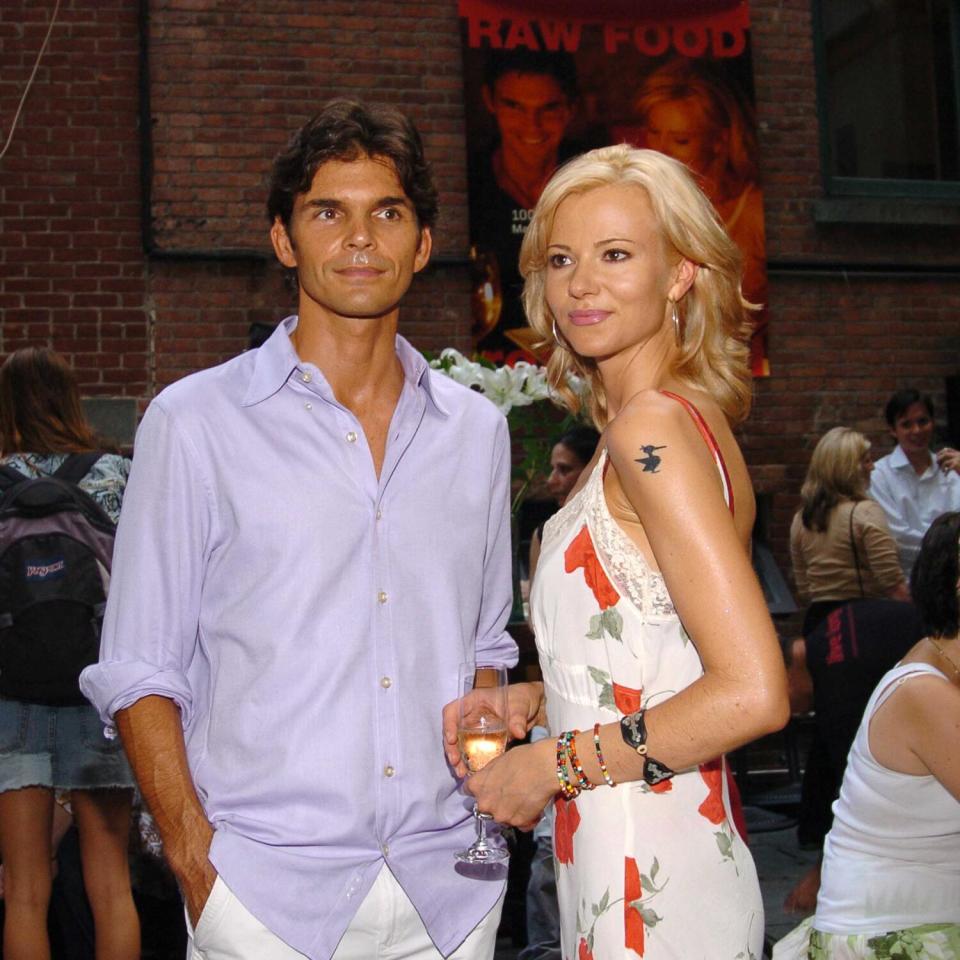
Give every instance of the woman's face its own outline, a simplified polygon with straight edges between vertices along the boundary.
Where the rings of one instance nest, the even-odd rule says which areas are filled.
[[[602,360],[644,343],[657,336],[674,336],[668,317],[667,298],[679,299],[692,282],[694,269],[687,260],[672,268],[645,190],[633,185],[613,184],[569,196],[559,204],[548,239],[545,290],[547,304],[561,335],[580,356]],[[674,277],[689,272],[689,280],[681,289]]]
[[[685,164],[696,173],[702,176],[711,176],[713,165],[721,151],[725,134],[711,129],[699,104],[692,97],[680,100],[661,101],[648,110],[645,119],[645,143],[647,147],[665,154]]]
[[[559,505],[563,505],[576,483],[585,465],[571,449],[562,443],[557,443],[552,450],[550,458],[550,472],[547,479],[547,487],[550,493],[557,501]]]

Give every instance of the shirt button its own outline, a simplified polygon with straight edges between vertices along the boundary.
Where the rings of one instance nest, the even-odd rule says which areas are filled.
[[[387,603],[388,597],[386,592],[380,591],[378,594],[378,601],[381,605]]]
[[[382,509],[378,508],[376,512],[376,519],[378,520],[382,519],[382,515],[383,515]]]
[[[388,689],[392,686],[392,682],[391,677],[385,676],[380,679],[380,684],[384,689]]]
[[[312,410],[312,403],[308,402],[307,401],[304,405],[306,410],[308,411]]]
[[[357,434],[353,431],[349,431],[345,436],[346,441],[350,443],[355,443],[357,439]]]
[[[389,847],[387,844],[383,844],[381,848],[381,850],[384,856],[387,856],[389,853]]]
[[[312,375],[308,372],[305,372],[302,376],[302,382],[306,383],[310,383],[312,379]]]
[[[385,766],[383,771],[385,776],[389,778],[394,776],[395,772],[395,768],[390,765]]]

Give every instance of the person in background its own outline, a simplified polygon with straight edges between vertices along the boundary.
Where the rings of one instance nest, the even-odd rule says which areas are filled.
[[[582,471],[593,458],[599,439],[599,433],[595,428],[588,426],[574,426],[557,438],[552,447],[550,458],[550,472],[547,477],[546,484],[547,488],[559,507],[563,506],[578,480]],[[543,523],[534,532],[531,538],[528,568],[530,581],[532,582],[540,552]]]
[[[957,749],[960,706],[960,513],[953,512],[937,517],[924,537],[911,579],[912,599],[923,621],[926,635],[878,682],[866,708],[851,749],[831,829],[825,841],[822,877],[815,914],[775,945],[774,960],[879,960],[894,957],[960,959],[960,753]]]
[[[398,331],[401,300],[431,254],[438,195],[417,128],[395,108],[335,99],[299,129],[273,163],[267,207],[274,253],[298,281],[298,314],[284,319],[263,346],[176,382],[154,399],[141,422],[117,549],[99,664],[85,670],[81,685],[107,721],[115,719],[185,900],[192,959],[361,960],[374,956],[490,960],[503,899],[503,878],[480,879],[455,871],[455,854],[475,836],[469,808],[438,742],[443,704],[455,695],[462,661],[514,665],[518,649],[504,628],[512,605],[509,506],[510,444],[506,421],[487,400],[432,370]]]
[[[657,152],[622,145],[591,151],[563,166],[545,188],[524,241],[521,259],[528,319],[542,341],[555,339],[547,377],[575,415],[581,406],[565,383],[568,370],[589,381],[591,415],[604,439],[566,504],[546,525],[530,606],[544,683],[524,685],[530,716],[546,713],[553,738],[509,750],[465,781],[480,810],[521,829],[532,826],[556,793],[554,840],[564,957],[680,957],[760,955],[764,934],[763,907],[754,864],[733,820],[724,753],[783,726],[788,718],[787,682],[777,637],[748,554],[756,499],[731,426],[746,416],[750,398],[747,353],[748,310],[740,291],[739,255],[686,166]],[[463,771],[455,742],[455,703],[444,711],[448,758]]]
[[[910,596],[897,559],[896,549],[881,508],[866,495],[873,464],[869,442],[861,433],[846,427],[835,427],[821,437],[814,450],[801,492],[802,503],[791,524],[790,541],[794,577],[800,599],[808,603],[802,629],[803,637],[808,639],[832,612],[854,599],[881,598],[908,601]],[[804,766],[798,832],[801,845],[819,848],[831,822],[831,806],[841,783],[828,759],[830,746],[818,724]],[[807,883],[790,901],[792,910],[813,906]],[[826,711],[827,687],[821,685],[816,709]]]
[[[930,450],[934,431],[934,406],[930,397],[912,388],[905,388],[894,393],[885,407],[885,418],[891,434],[897,444],[893,452],[877,461],[870,483],[870,495],[883,509],[898,549],[901,567],[906,578],[910,575],[922,539],[932,520],[943,512],[960,510],[960,451],[946,446],[935,454]]]
[[[97,960],[134,960],[140,953],[139,922],[132,895],[128,859],[128,846],[133,796],[133,777],[119,740],[108,740],[93,706],[54,706],[0,698],[0,854],[6,910],[3,937],[5,960],[49,960],[47,917],[51,893],[54,846],[54,811],[58,798],[69,806],[79,837],[83,882],[92,909]],[[95,434],[82,409],[76,375],[61,356],[47,348],[24,348],[13,353],[0,369],[0,444],[4,464],[31,478],[53,475],[71,453],[102,451],[109,446]],[[103,453],[79,484],[116,523],[131,463],[116,453]]]
[[[802,506],[793,517],[790,533],[791,558],[798,595],[808,604],[802,631],[807,636],[833,608],[852,599],[889,597],[898,600],[910,600],[907,585],[899,565],[896,548],[883,511],[867,494],[873,467],[869,441],[861,433],[846,427],[835,427],[822,436],[814,450],[801,492]]]
[[[528,944],[520,953],[519,960],[556,960],[561,956],[559,911],[556,892],[556,879],[552,836],[553,830],[552,807],[548,809],[533,831],[536,849],[532,860],[526,895]],[[593,458],[600,438],[599,432],[591,426],[573,426],[557,438],[551,450],[550,465],[551,469],[546,482],[547,487],[559,507],[563,507],[584,469]],[[543,527],[542,523],[532,534],[529,556],[529,577],[532,584],[539,555]],[[536,742],[550,735],[545,726],[534,726],[530,733],[530,742]]]

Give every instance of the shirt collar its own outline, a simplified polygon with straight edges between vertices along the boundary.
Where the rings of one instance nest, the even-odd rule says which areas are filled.
[[[911,466],[904,452],[898,443],[890,455],[891,466],[899,469],[907,466]]]
[[[290,336],[297,326],[298,316],[292,315],[282,321],[271,336],[257,349],[253,372],[246,392],[242,401],[243,406],[255,405],[278,392],[293,373],[303,365],[292,344]],[[416,387],[421,387],[438,413],[444,417],[449,416],[449,411],[436,395],[429,366],[423,355],[413,348],[404,337],[396,335],[396,352],[404,372],[405,381]]]

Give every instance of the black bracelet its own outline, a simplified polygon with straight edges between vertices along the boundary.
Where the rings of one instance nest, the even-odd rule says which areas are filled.
[[[674,772],[671,768],[649,756],[646,744],[647,733],[644,720],[645,708],[642,708],[634,713],[626,715],[620,719],[621,735],[625,743],[633,749],[644,758],[643,779],[648,785],[653,786],[674,776]]]

